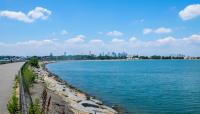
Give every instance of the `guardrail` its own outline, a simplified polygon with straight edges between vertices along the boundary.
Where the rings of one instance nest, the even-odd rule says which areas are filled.
[[[22,73],[22,69],[24,65],[23,65],[20,70],[19,73],[20,89],[20,103],[22,114],[28,114],[28,109],[25,95],[24,86]]]

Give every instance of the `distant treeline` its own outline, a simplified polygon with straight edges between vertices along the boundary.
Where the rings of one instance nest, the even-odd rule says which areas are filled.
[[[130,58],[137,59],[135,58],[142,59],[184,59],[184,57],[182,56],[178,57],[180,56],[162,56],[155,55],[151,56],[134,56]]]
[[[48,56],[38,57],[39,60],[104,60],[119,59],[125,59],[128,57],[126,56],[110,56],[104,55],[106,56],[98,55],[100,56],[90,55],[69,55],[67,56]]]
[[[0,56],[0,64],[3,64],[15,62],[25,61],[26,58],[22,56]]]
[[[39,60],[108,60],[123,59],[200,59],[200,57],[194,57],[188,58],[181,56],[160,56],[156,55],[152,56],[137,56],[139,55],[135,56],[113,56],[103,55],[105,56],[101,55],[97,56],[93,55],[69,55],[67,56],[46,56],[38,57]]]
[[[142,59],[200,59],[200,57],[193,57],[177,56],[162,56],[158,55],[148,56],[142,56],[136,55],[132,56],[124,54],[114,56],[108,55],[96,55],[90,54],[92,55],[72,55],[52,56],[54,55],[48,56],[36,56],[32,57],[32,56],[25,57],[9,56],[0,56],[0,64],[9,63],[11,62],[24,61],[28,60],[33,59],[34,63],[36,60],[32,58],[37,58],[39,60],[49,61],[64,60],[108,60],[125,59],[135,59],[133,60]]]

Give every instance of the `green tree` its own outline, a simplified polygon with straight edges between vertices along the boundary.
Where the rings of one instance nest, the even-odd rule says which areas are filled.
[[[38,58],[37,57],[33,57],[29,60],[29,64],[33,67],[39,68],[37,67],[39,67]]]

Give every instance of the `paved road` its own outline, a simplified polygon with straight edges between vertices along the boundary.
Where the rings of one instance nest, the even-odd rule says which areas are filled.
[[[12,89],[14,81],[15,76],[18,72],[20,68],[23,64],[24,63],[21,62],[17,63],[12,63],[8,64],[0,65],[0,114],[8,114],[7,107],[7,103],[12,93]]]

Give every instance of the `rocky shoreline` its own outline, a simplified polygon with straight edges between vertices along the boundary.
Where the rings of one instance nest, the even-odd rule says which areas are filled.
[[[100,101],[91,96],[84,92],[70,85],[65,81],[61,79],[56,75],[52,73],[45,67],[47,63],[48,64],[53,62],[42,62],[41,61],[40,66],[43,66],[39,68],[35,68],[34,70],[38,77],[43,80],[43,82],[49,90],[53,91],[53,92],[61,97],[63,101],[64,101],[70,106],[68,106],[73,113],[76,114],[119,114],[119,112],[114,109],[109,107],[105,105]]]

